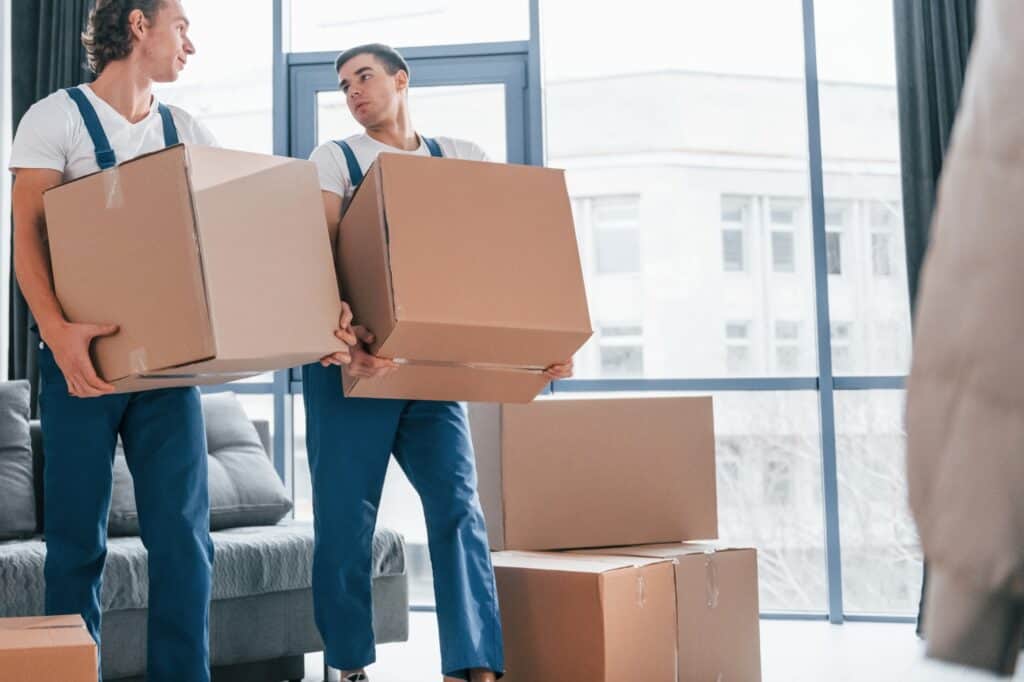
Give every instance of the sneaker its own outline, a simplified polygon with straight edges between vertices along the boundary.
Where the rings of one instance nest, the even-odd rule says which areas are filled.
[[[343,678],[343,682],[368,682],[368,678],[365,673],[361,672],[348,674]]]

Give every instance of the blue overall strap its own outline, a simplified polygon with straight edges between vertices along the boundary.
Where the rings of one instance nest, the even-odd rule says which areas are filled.
[[[174,145],[179,144],[179,139],[170,109],[165,105],[159,102],[158,110],[162,120],[165,147],[169,147]]]
[[[431,138],[423,137],[423,141],[426,145],[430,151],[431,156],[438,158],[443,158],[443,154],[440,147],[438,143],[435,139]]]
[[[361,168],[357,160],[353,151],[346,141],[335,141],[343,153],[347,163],[350,181],[353,188],[358,187],[361,183],[364,176]]]
[[[84,93],[77,87],[65,88],[65,91],[76,104],[84,121],[88,133],[93,142],[97,164],[102,171],[116,165],[116,158],[94,108]]]

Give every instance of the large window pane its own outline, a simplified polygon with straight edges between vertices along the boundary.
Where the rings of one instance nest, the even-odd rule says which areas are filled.
[[[835,394],[844,606],[847,613],[865,613],[911,615],[916,614],[920,595],[922,557],[916,530],[908,509],[905,469],[905,434],[902,421],[905,394],[901,391],[848,391]]]
[[[272,111],[273,89],[273,17],[271,0],[219,0],[215,2],[188,2],[185,7],[191,21],[189,33],[197,48],[177,82],[157,85],[154,90],[161,100],[181,106],[208,126],[221,146],[264,153],[273,152],[273,124]],[[241,19],[244,30],[239,29]]]
[[[545,83],[547,164],[567,170],[595,334],[577,356],[577,377],[588,378],[635,376],[650,378],[813,374],[816,362],[801,8],[799,2],[767,3],[756,0],[729,0],[724,2],[639,0],[628,7],[575,0],[541,2]],[[609,346],[603,327],[637,325],[644,331],[627,349]],[[776,320],[796,322],[802,333],[779,346],[774,334]],[[727,338],[722,332],[732,321],[747,321],[747,339]],[[600,204],[627,200],[633,204],[609,221]]]
[[[832,319],[852,325],[853,332],[841,346],[833,345],[833,360],[838,374],[883,375],[907,373],[910,361],[910,323],[902,213],[892,0],[816,0],[815,5],[820,92],[828,262]]]
[[[782,392],[778,393],[717,393],[714,397],[717,456],[720,536],[727,542],[758,547],[761,608],[766,611],[825,611],[827,607],[821,474],[820,437],[816,394],[812,392]]]
[[[520,40],[529,39],[529,6],[527,0],[409,0],[380,0],[364,3],[348,3],[335,0],[293,0],[290,4],[290,50],[294,52],[321,51],[338,51],[365,43],[382,42],[399,47]]]

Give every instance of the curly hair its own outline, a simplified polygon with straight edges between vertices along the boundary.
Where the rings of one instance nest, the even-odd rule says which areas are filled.
[[[97,0],[89,15],[86,29],[81,36],[82,43],[85,48],[89,67],[97,75],[111,62],[124,58],[131,53],[133,37],[128,22],[129,14],[136,9],[141,10],[146,18],[152,21],[166,0]]]

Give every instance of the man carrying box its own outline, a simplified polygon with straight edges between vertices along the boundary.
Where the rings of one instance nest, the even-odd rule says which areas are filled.
[[[195,50],[188,36],[189,23],[179,0],[97,0],[82,38],[96,81],[52,94],[35,104],[22,118],[12,148],[15,260],[17,279],[40,329],[41,414],[45,453],[46,614],[81,614],[98,645],[101,631],[101,576],[106,556],[106,529],[112,489],[112,466],[117,438],[120,434],[134,481],[141,535],[148,552],[149,576],[147,679],[151,681],[209,681],[208,619],[213,551],[210,535],[206,443],[198,390],[190,387],[111,395],[115,388],[98,377],[89,354],[92,339],[118,333],[114,324],[68,322],[54,292],[42,196],[49,188],[179,142],[214,144],[211,134],[183,110],[158,103],[152,94],[153,82],[173,82]]]
[[[392,452],[422,500],[433,567],[443,671],[449,676],[480,682],[502,675],[504,666],[501,626],[485,524],[478,497],[475,466],[464,405],[454,402],[344,398],[337,365],[345,364],[353,377],[375,378],[399,369],[394,362],[368,354],[362,344],[373,342],[372,331],[352,324],[347,306],[336,335],[351,347],[350,357],[335,355],[303,368],[303,391],[307,423],[307,445],[312,478],[316,532],[313,575],[316,622],[324,640],[326,663],[341,670],[346,681],[367,680],[363,667],[375,660],[371,604],[371,543],[387,465]],[[382,151],[486,161],[485,153],[474,143],[450,138],[429,139],[416,134],[408,109],[409,66],[395,49],[373,43],[344,51],[336,60],[340,86],[352,115],[365,129],[365,133],[319,146],[310,157],[318,166],[332,244],[336,244],[340,220],[365,171]],[[545,370],[551,380],[572,375],[572,360]]]

